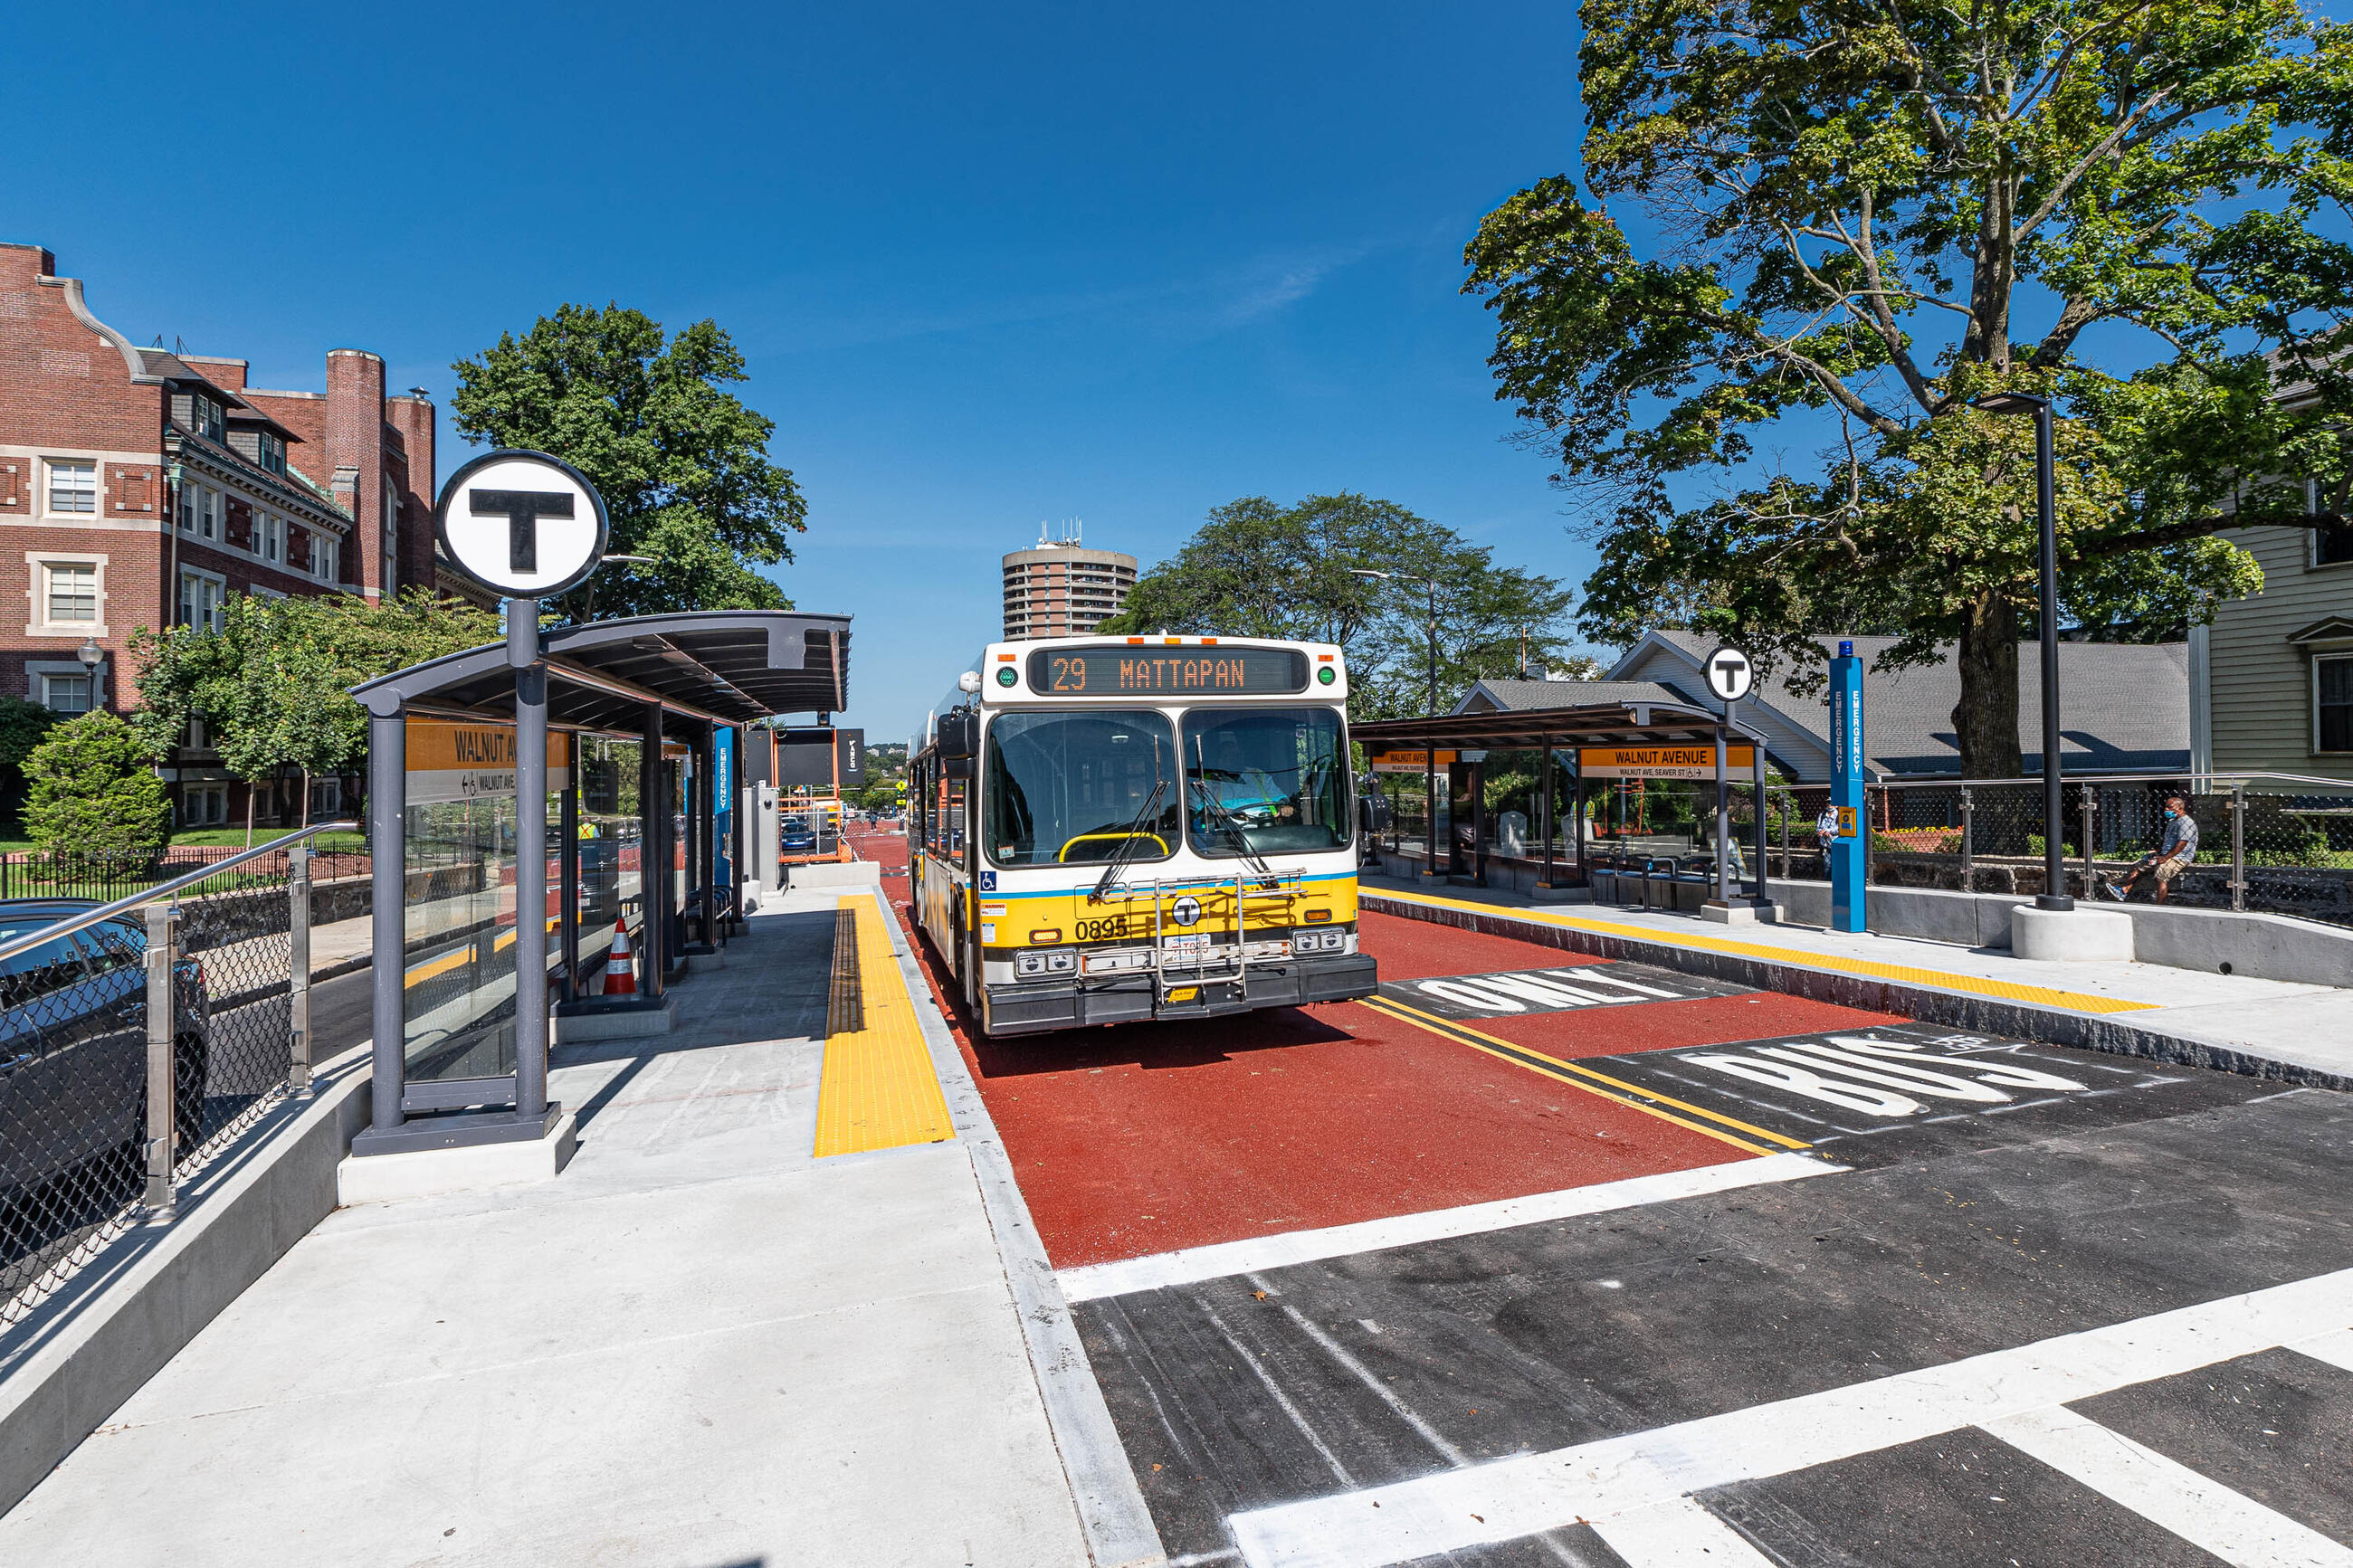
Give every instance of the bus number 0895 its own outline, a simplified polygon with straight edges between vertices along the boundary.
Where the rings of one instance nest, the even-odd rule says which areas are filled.
[[[1096,920],[1079,919],[1075,923],[1076,935],[1079,941],[1092,941],[1123,937],[1128,934],[1128,923],[1124,916],[1115,916]]]

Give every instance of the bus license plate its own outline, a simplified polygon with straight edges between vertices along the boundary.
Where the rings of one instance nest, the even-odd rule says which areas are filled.
[[[1211,938],[1208,932],[1176,935],[1165,938],[1163,942],[1164,952],[1205,952],[1211,944]]]

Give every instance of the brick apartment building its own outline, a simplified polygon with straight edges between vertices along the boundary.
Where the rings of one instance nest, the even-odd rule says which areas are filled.
[[[52,253],[37,246],[0,243],[0,605],[26,603],[24,628],[0,622],[0,689],[66,713],[136,705],[127,642],[136,627],[216,624],[227,595],[353,593],[373,600],[416,584],[480,599],[437,563],[433,533],[436,409],[420,393],[386,397],[383,360],[362,350],[330,351],[323,392],[264,390],[247,385],[247,361],[140,347],[90,312],[80,279],[58,277]],[[209,747],[189,745],[163,767],[185,826],[244,820],[246,785],[223,770]],[[256,820],[274,823],[300,813],[299,785],[281,782],[256,798]],[[313,813],[342,810],[348,781],[315,781]]]

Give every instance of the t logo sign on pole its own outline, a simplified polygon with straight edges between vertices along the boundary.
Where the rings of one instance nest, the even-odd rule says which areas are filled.
[[[480,456],[459,468],[443,487],[436,510],[436,530],[444,554],[467,576],[499,596],[518,599],[554,598],[579,585],[594,572],[607,547],[609,522],[601,499],[585,477],[561,460],[542,453],[502,448]]]

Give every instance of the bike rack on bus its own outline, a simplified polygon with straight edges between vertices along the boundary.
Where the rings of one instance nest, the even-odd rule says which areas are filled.
[[[1138,885],[1139,890],[1148,889],[1153,901],[1152,972],[1157,1002],[1166,1002],[1174,984],[1243,984],[1250,963],[1249,910],[1251,902],[1281,901],[1286,912],[1298,895],[1303,874],[1292,872],[1239,872],[1230,877],[1169,878]],[[1230,961],[1220,958],[1220,968],[1209,969],[1208,960],[1220,951],[1213,942],[1196,951],[1200,954],[1191,964],[1172,963],[1164,938],[1163,900],[1168,895],[1202,891],[1232,892],[1235,914],[1234,939]],[[1291,954],[1290,920],[1282,921],[1284,956]]]

